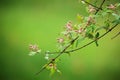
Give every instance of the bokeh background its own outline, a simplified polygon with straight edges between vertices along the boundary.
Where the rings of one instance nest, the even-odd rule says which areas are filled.
[[[60,56],[61,60],[58,64],[58,69],[60,69],[62,73],[62,75],[57,74],[57,73],[51,77],[49,75],[49,71],[44,70],[42,73],[36,76],[34,74],[40,70],[40,69],[46,62],[42,53],[34,56],[32,57],[27,55],[30,53],[28,48],[29,44],[38,44],[42,51],[48,50],[52,51],[56,50],[56,39],[58,38],[59,34],[63,29],[63,28],[67,21],[72,20],[70,21],[77,22],[77,20],[76,16],[78,13],[82,15],[87,15],[85,8],[86,7],[77,0],[0,0],[0,80],[120,80],[120,36],[112,40],[111,39],[116,33],[120,31],[120,27],[115,28],[113,31],[100,40],[99,41],[99,47],[97,47],[93,44],[79,51],[73,52],[75,53],[70,56],[66,55],[67,54]],[[119,0],[109,0],[108,3],[120,2]],[[100,1],[102,0],[97,0]]]

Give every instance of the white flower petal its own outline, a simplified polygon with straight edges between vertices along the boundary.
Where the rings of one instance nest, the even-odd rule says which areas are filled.
[[[27,55],[32,56],[33,56],[37,53],[32,51]]]

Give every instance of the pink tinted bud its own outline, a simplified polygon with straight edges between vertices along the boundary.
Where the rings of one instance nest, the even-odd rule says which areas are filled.
[[[95,23],[95,19],[94,18],[90,16],[90,18],[89,16],[86,24],[86,26],[88,26],[93,23],[94,25]]]
[[[88,10],[88,12],[93,13],[97,10],[93,7],[94,6],[89,5]]]
[[[67,30],[72,30],[72,22],[67,22],[66,26]]]
[[[106,8],[114,10],[116,7],[115,5],[111,4]]]
[[[78,29],[80,30],[75,30],[76,33],[81,34],[83,32],[83,28]]]
[[[35,51],[35,52],[39,50],[38,46],[37,45],[33,45],[31,44],[30,43],[29,48],[31,51]]]
[[[51,64],[50,62],[49,67],[52,68],[53,66],[52,62]]]
[[[63,43],[64,41],[64,39],[63,38],[59,38],[57,39],[58,43]]]

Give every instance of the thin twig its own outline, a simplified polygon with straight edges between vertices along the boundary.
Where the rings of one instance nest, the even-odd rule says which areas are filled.
[[[94,40],[90,42],[81,47],[71,50],[64,52],[67,53],[68,53],[76,51],[88,46],[89,45],[95,42],[97,40]],[[110,29],[102,35],[96,39],[99,40],[100,39],[113,30],[118,24],[115,25]]]
[[[95,15],[100,11],[98,10],[102,10],[102,7],[105,1],[106,0],[103,0],[100,6],[101,7],[98,7],[90,3],[85,0],[81,0],[83,1],[87,4],[92,6],[96,8],[97,10],[95,14]],[[49,54],[61,53],[59,51],[57,52],[50,52]],[[87,27],[87,26],[83,29],[85,30]]]
[[[98,7],[90,3],[85,0],[81,0],[83,1],[87,4],[92,6],[96,8],[98,10],[102,10],[102,8],[100,7]]]
[[[101,7],[102,9],[103,3],[104,5],[105,0],[103,0],[99,8],[99,10],[98,8],[95,14],[96,15],[99,11]]]

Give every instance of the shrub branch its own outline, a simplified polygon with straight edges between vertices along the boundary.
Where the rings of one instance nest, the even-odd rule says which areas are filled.
[[[69,44],[60,52],[51,52],[51,54],[56,53],[58,53],[58,55],[54,58],[51,60],[40,69],[40,71],[39,71],[34,75],[37,75],[43,71],[45,69],[46,69],[47,66],[49,66],[49,64],[53,63],[56,59],[60,57],[63,53],[69,53],[79,50],[88,46],[97,41],[106,35],[110,32],[116,27],[120,24],[118,23],[112,26],[112,27],[99,37],[98,38],[93,40],[90,42],[86,44],[81,47],[74,49],[70,50],[66,50],[80,37],[78,36],[71,40]],[[88,4],[96,8],[96,11],[95,16],[101,9],[102,11],[102,7],[105,1],[106,0],[103,0],[99,7],[96,6],[84,0],[81,0]]]

